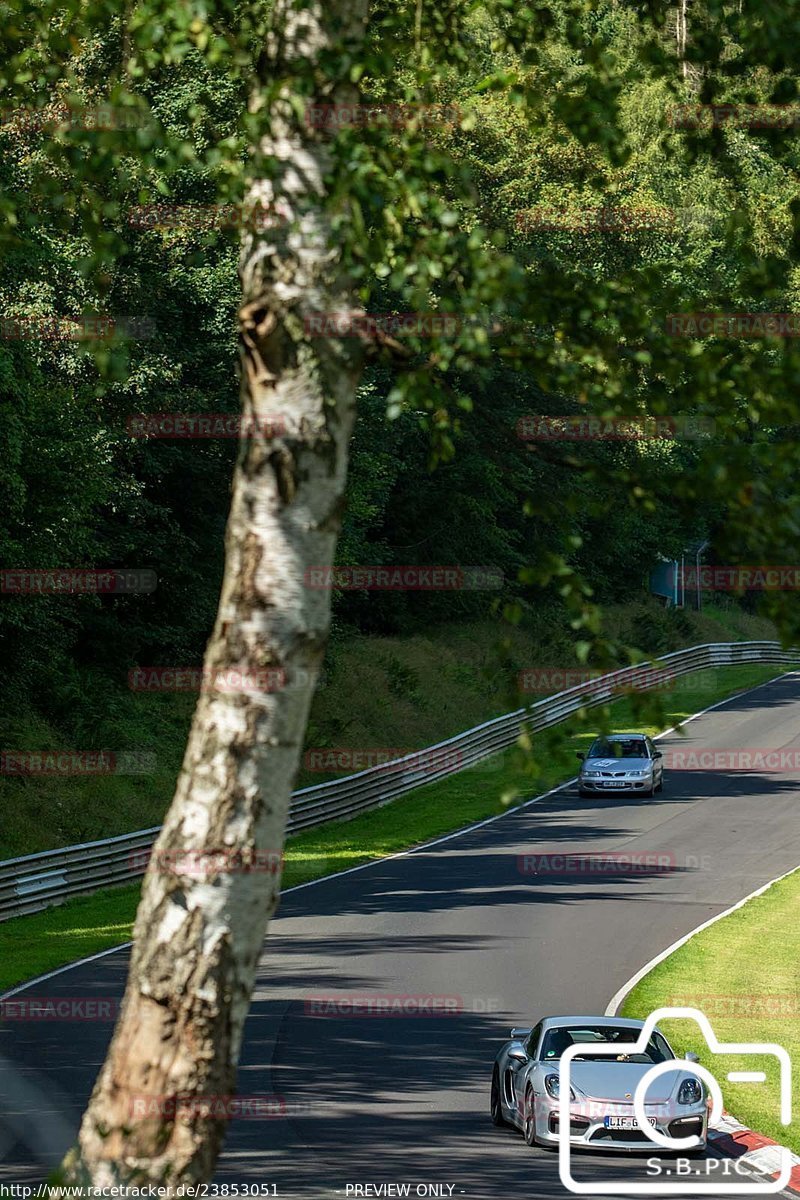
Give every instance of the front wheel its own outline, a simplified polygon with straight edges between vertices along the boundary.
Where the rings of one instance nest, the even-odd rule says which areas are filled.
[[[537,1145],[536,1136],[535,1113],[535,1105],[533,1092],[530,1087],[526,1094],[525,1100],[524,1117],[524,1135],[527,1146],[534,1147]]]
[[[499,1078],[498,1070],[495,1067],[492,1077],[490,1101],[490,1113],[492,1124],[496,1127],[501,1127],[506,1124],[502,1112]]]

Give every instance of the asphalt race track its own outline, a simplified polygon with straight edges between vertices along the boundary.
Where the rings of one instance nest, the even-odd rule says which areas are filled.
[[[239,1086],[241,1095],[278,1096],[280,1116],[233,1121],[217,1182],[277,1185],[277,1196],[321,1198],[378,1196],[363,1185],[397,1184],[437,1186],[427,1196],[547,1199],[566,1196],[551,1152],[529,1149],[514,1130],[494,1130],[487,1117],[491,1060],[511,1024],[529,1025],[550,1012],[603,1013],[612,995],[655,954],[755,889],[800,864],[799,777],[786,773],[715,773],[671,772],[664,793],[653,798],[609,797],[581,801],[571,788],[457,837],[287,894],[269,936],[247,1029]],[[58,1111],[75,1127],[111,1035],[111,1021],[79,1023],[13,1022],[0,1029],[0,1082],[3,1060],[38,1095],[14,1101],[40,1155],[46,1152],[43,1117]],[[791,675],[733,700],[688,724],[685,739],[661,739],[660,748],[800,748],[800,675]],[[519,857],[554,851],[671,855],[672,869],[639,874],[531,873],[519,869]],[[128,956],[121,951],[63,972],[23,995],[120,997]],[[45,1168],[32,1149],[0,1126],[0,1183],[41,1181]],[[451,1010],[413,1016],[365,1016],[352,1012],[352,997],[433,997]],[[644,1176],[644,1157],[578,1155],[575,1173],[597,1183]],[[337,999],[336,1012],[318,1016],[319,998]],[[687,1185],[684,1197],[702,1195],[702,1186]]]

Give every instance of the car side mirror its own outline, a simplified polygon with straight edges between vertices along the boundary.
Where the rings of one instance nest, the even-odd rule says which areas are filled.
[[[582,762],[585,758],[585,754],[582,752],[578,751],[577,753],[576,751],[576,758]]]
[[[692,1051],[688,1051],[685,1056],[686,1061],[694,1063],[699,1063],[700,1060],[698,1054]]]
[[[659,751],[655,751],[654,758],[657,759],[661,759],[663,758],[663,754]]]
[[[528,1057],[525,1051],[520,1048],[511,1048],[508,1053],[508,1056],[511,1060],[523,1063],[527,1062]]]

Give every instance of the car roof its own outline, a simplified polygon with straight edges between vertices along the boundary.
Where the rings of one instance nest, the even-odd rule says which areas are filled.
[[[628,733],[619,733],[604,735],[597,735],[596,740],[602,739],[608,741],[617,741],[631,738],[644,739],[649,736],[641,732],[630,732]]]
[[[545,1030],[570,1026],[599,1025],[614,1028],[630,1028],[643,1029],[645,1024],[643,1020],[614,1017],[609,1017],[597,1015],[574,1015],[572,1016],[552,1016],[544,1018],[542,1023]]]

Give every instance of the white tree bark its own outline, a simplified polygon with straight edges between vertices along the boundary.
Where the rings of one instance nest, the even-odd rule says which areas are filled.
[[[678,0],[676,24],[676,32],[677,54],[682,66],[682,71],[685,78],[687,64],[684,62],[687,42],[687,0]]]
[[[264,168],[248,199],[289,217],[244,237],[241,265],[243,305],[240,313],[243,417],[284,426],[286,432],[244,440],[235,474],[226,541],[226,564],[218,617],[204,660],[207,671],[281,669],[289,685],[272,693],[249,687],[240,694],[210,690],[199,699],[177,788],[143,885],[126,994],[114,1036],[81,1126],[79,1141],[62,1166],[66,1180],[104,1185],[137,1181],[173,1185],[210,1179],[226,1130],[213,1099],[235,1094],[236,1065],[264,934],[279,899],[279,871],[241,868],[280,855],[313,689],[324,653],[330,617],[330,592],[304,586],[307,568],[332,564],[343,508],[348,450],[360,364],[359,343],[306,336],[303,319],[311,313],[352,307],[325,216],[326,136],[293,112],[287,99],[294,70],[317,71],[317,104],[351,103],[355,95],[347,83],[322,78],[321,58],[349,38],[358,48],[366,27],[366,0],[315,1],[303,7],[279,0],[263,68],[286,84],[270,115],[270,132],[259,148]],[[240,856],[186,874],[187,854]]]
[[[686,54],[689,36],[688,15],[689,0],[678,0],[676,23],[676,32],[677,54],[681,67],[683,77],[686,81],[690,76],[689,65],[686,59]]]

